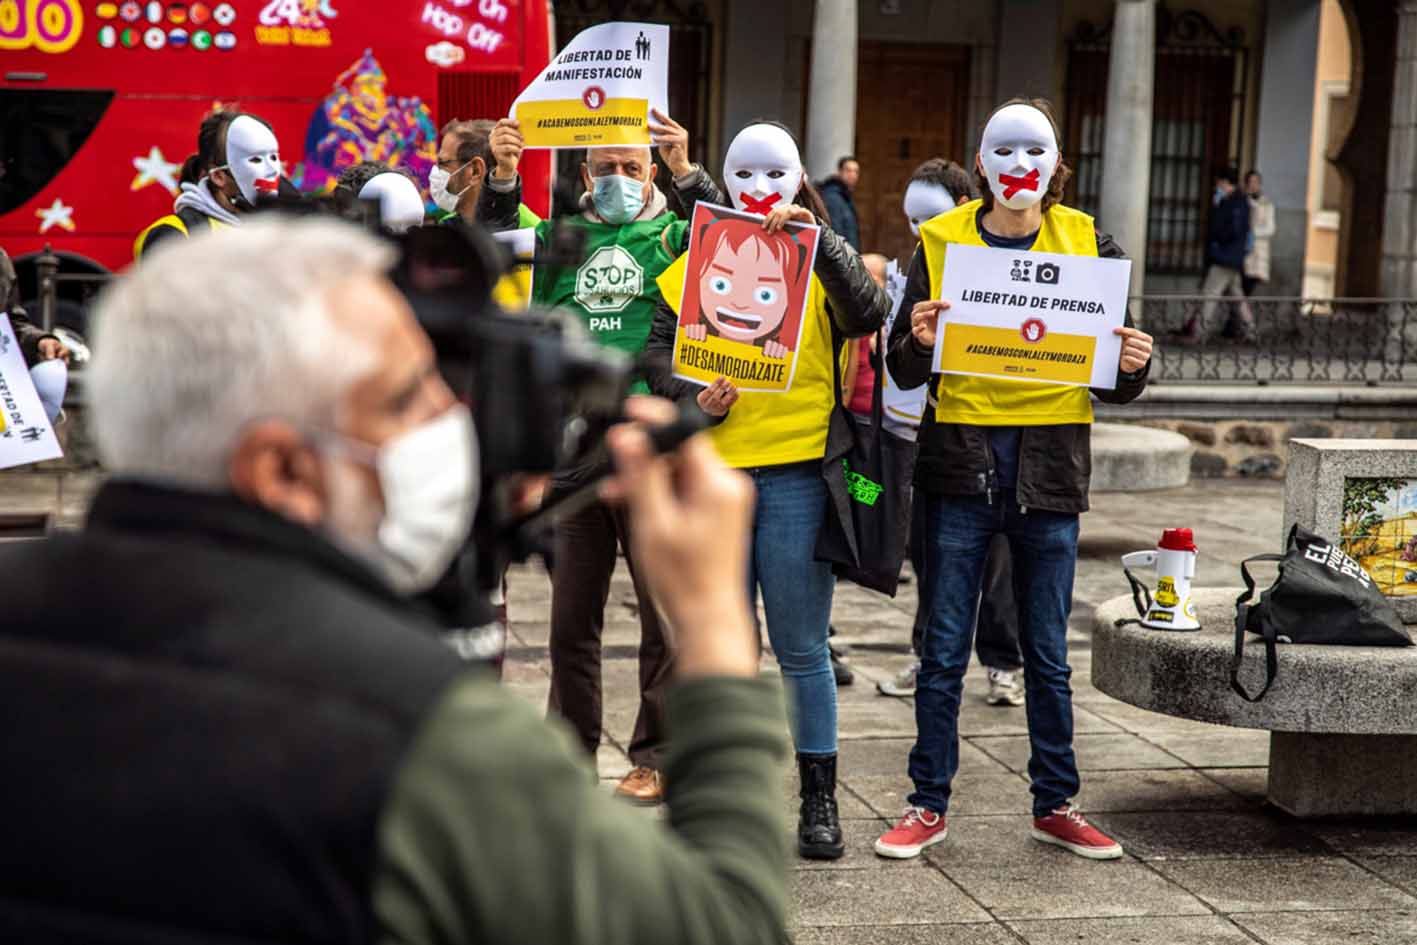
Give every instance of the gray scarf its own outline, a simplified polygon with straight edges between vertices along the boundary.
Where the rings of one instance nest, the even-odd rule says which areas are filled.
[[[181,192],[174,204],[174,213],[185,208],[190,208],[228,225],[239,226],[242,222],[238,216],[220,204],[210,192],[208,178],[204,176],[195,184],[184,182],[181,186]]]

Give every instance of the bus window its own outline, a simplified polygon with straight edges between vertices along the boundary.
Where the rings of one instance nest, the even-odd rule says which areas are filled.
[[[29,201],[40,191],[71,161],[108,108],[114,97],[114,92],[93,90],[69,91],[0,89],[0,215],[8,213]]]

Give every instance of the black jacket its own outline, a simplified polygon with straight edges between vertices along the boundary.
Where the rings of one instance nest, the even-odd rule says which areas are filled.
[[[889,311],[889,299],[867,271],[860,256],[831,226],[822,225],[813,271],[824,289],[835,339],[862,337],[878,331]],[[674,377],[671,366],[678,316],[666,302],[661,301],[657,307],[646,349],[646,379],[652,393],[681,402],[695,399],[704,385]],[[696,199],[718,204],[726,204],[725,196],[705,173],[694,193]],[[681,202],[686,195],[680,191]]]
[[[833,176],[819,184],[818,188],[830,217],[830,224],[855,250],[861,252],[858,217],[851,191],[839,177]]]
[[[1250,208],[1248,199],[1241,189],[1237,188],[1217,204],[1212,206],[1208,223],[1206,262],[1243,272],[1245,257],[1247,253],[1250,230]]]
[[[6,941],[119,943],[362,942],[375,938],[371,899],[381,813],[420,721],[464,669],[454,653],[370,571],[313,532],[233,498],[116,481],[99,491],[85,532],[0,546],[0,595],[8,602],[0,630],[0,734],[10,775],[0,780],[0,806],[8,816],[0,856],[0,938]]]
[[[1017,502],[1022,506],[1070,514],[1086,511],[1091,467],[1090,424],[1023,426],[1019,451]],[[914,485],[925,493],[947,495],[992,495],[998,491],[987,427],[935,423],[933,407],[927,405],[918,437],[919,449]],[[916,343],[911,330],[910,313],[916,303],[930,298],[929,276],[922,250],[918,246],[911,262],[899,316],[894,321],[888,344],[887,362],[894,380],[904,390],[930,381],[933,399],[936,379],[931,374],[932,352]],[[1118,374],[1116,389],[1091,391],[1099,400],[1122,405],[1136,398],[1145,388],[1150,365],[1135,374]],[[1104,258],[1126,258],[1111,236],[1097,232],[1098,255]]]

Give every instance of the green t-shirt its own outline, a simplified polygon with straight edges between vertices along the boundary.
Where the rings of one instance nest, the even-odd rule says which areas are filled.
[[[576,268],[565,267],[553,273],[538,267],[534,282],[534,303],[544,306],[559,307],[573,312],[581,319],[597,344],[637,355],[645,348],[660,295],[657,278],[678,257],[687,223],[669,211],[651,220],[616,225],[589,221],[583,217],[565,218],[562,223],[585,231],[583,262]],[[538,243],[544,245],[554,221],[547,221],[536,226]]]

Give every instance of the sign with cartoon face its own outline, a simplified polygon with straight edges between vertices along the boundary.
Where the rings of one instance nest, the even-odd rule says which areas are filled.
[[[1121,340],[1112,332],[1124,324],[1131,261],[1036,252],[1019,252],[956,243],[946,253],[940,298],[950,302],[937,334],[933,371],[1107,389],[1115,387]]]
[[[526,148],[580,148],[614,146],[650,146],[648,123],[651,108],[668,113],[667,80],[670,30],[666,25],[614,22],[595,25],[577,34],[515,100],[510,115],[520,122]]]
[[[0,469],[62,457],[62,451],[30,372],[26,365],[20,346],[7,314],[0,313]]]
[[[791,388],[801,337],[819,231],[816,226],[792,225],[774,234],[764,231],[762,216],[700,202],[693,215],[673,362],[674,376],[701,383],[710,383],[723,375],[742,391],[785,392]]]

